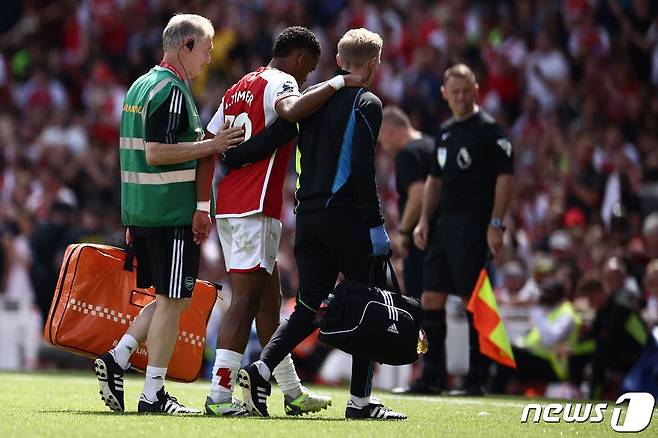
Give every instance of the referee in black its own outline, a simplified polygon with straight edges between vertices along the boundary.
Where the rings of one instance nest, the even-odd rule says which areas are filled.
[[[423,271],[425,252],[412,243],[412,233],[421,215],[424,184],[435,156],[435,139],[415,129],[412,125],[406,113],[396,106],[390,105],[383,109],[382,124],[379,135],[379,142],[383,150],[394,160],[396,189],[398,196],[398,226],[392,240],[394,249],[403,259],[403,275],[406,294],[421,300]],[[422,375],[408,387],[394,388],[393,393],[426,394],[440,394],[446,387],[445,361],[441,364],[432,358],[432,354],[423,356]],[[436,322],[436,311],[428,311],[424,317],[423,329],[432,336],[439,325],[445,327],[445,318]]]
[[[393,240],[394,250],[404,259],[403,270],[406,294],[420,300],[422,289],[422,270],[425,253],[412,244],[412,233],[419,220],[421,212],[424,183],[429,172],[434,154],[434,138],[423,133],[413,127],[407,114],[397,106],[389,105],[383,109],[382,123],[379,135],[379,142],[383,150],[394,160],[396,189],[398,196],[398,225]]]
[[[436,138],[435,153],[430,174],[425,184],[421,217],[413,233],[414,242],[422,250],[427,250],[423,274],[423,287],[422,304],[425,316],[436,322],[436,328],[428,333],[429,349],[425,361],[441,364],[445,374],[445,341],[446,337],[445,306],[447,294],[456,294],[467,304],[489,251],[495,257],[502,248],[504,227],[502,222],[510,199],[513,181],[513,148],[495,119],[477,106],[478,85],[471,69],[462,63],[448,69],[443,77],[442,95],[450,107],[453,117],[443,123]],[[461,395],[483,395],[488,369],[488,362],[480,352],[477,334],[473,327],[472,315],[467,311],[469,330],[469,371]],[[438,209],[438,219],[431,225],[431,219]]]
[[[267,416],[266,398],[270,393],[269,375],[282,359],[315,330],[314,319],[316,310],[333,290],[340,272],[348,279],[367,284],[373,256],[384,256],[390,253],[390,243],[385,230],[376,187],[374,158],[375,149],[382,118],[381,100],[366,88],[340,88],[324,107],[300,125],[297,160],[299,179],[296,194],[296,232],[294,248],[300,283],[295,309],[287,323],[283,323],[263,350],[259,361],[239,371],[239,382],[243,389],[245,402],[250,412]],[[380,36],[365,29],[351,29],[338,42],[338,63],[344,75],[349,72],[362,76],[367,87],[371,84],[379,66],[382,43]],[[374,364],[366,358],[353,357],[350,396],[345,413],[347,419],[379,419],[394,420],[405,419],[407,415],[387,409],[378,401],[370,398]]]

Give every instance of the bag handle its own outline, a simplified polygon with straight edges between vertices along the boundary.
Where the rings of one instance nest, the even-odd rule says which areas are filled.
[[[393,284],[394,290],[392,291],[401,295],[402,293],[391,260],[390,256],[375,256],[372,260],[369,275],[369,289],[373,289],[375,286],[375,270],[383,264],[384,272],[384,276],[386,276],[386,271],[390,272],[391,280]]]

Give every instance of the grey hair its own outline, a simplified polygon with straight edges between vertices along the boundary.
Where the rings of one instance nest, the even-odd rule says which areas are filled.
[[[169,21],[163,32],[162,39],[162,44],[164,52],[179,50],[186,38],[191,37],[197,40],[214,37],[214,29],[212,23],[207,18],[193,14],[175,14]]]

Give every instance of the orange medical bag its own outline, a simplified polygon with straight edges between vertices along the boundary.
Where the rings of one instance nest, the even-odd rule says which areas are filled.
[[[130,257],[127,264],[127,251],[111,246],[81,243],[69,245],[64,255],[57,285],[44,331],[45,340],[54,345],[79,354],[94,358],[114,347],[142,309],[156,298],[154,288],[144,289],[136,287],[136,261]],[[167,379],[189,382],[196,380],[201,370],[205,344],[206,326],[221,286],[197,279],[190,306],[181,315],[176,346],[167,369]],[[147,347],[143,342],[131,358],[132,368],[144,373],[147,364]]]

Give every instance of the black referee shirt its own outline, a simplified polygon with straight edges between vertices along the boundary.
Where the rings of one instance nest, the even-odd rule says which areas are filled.
[[[433,138],[423,134],[421,138],[409,142],[403,149],[399,151],[395,158],[395,170],[396,188],[398,195],[398,211],[401,218],[406,206],[408,195],[408,190],[411,185],[416,182],[425,180],[430,171],[434,154],[435,143]]]
[[[371,228],[381,225],[384,221],[380,208],[376,185],[374,160],[376,143],[382,119],[382,102],[371,92],[363,88],[342,88],[315,114],[301,123],[298,143],[299,163],[300,169],[299,186],[296,192],[296,213],[300,214],[334,208],[354,207],[359,209],[366,224]]]
[[[479,210],[484,214],[490,214],[493,208],[496,178],[499,174],[513,174],[513,153],[511,144],[502,129],[489,114],[481,109],[466,119],[458,121],[452,118],[442,124],[436,139],[435,152],[430,174],[442,180],[441,198],[439,205],[440,214]]]

